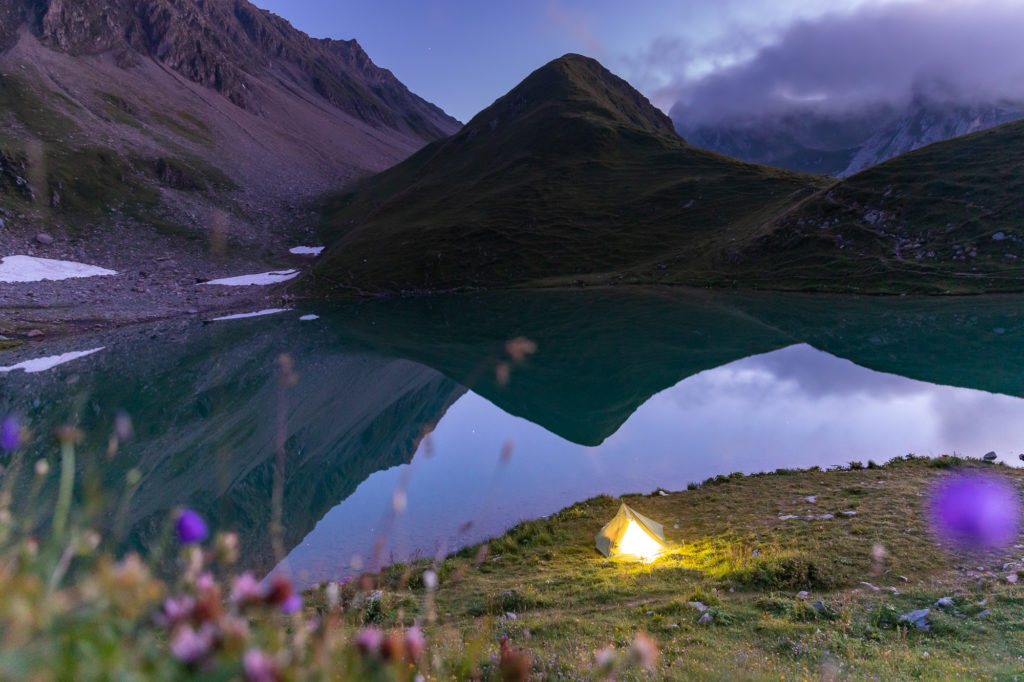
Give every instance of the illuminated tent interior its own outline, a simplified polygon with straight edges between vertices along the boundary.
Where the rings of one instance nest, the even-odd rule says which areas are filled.
[[[607,557],[635,557],[642,560],[652,560],[667,549],[666,542],[662,525],[639,513],[623,503],[616,514],[600,531],[595,538],[596,548]]]

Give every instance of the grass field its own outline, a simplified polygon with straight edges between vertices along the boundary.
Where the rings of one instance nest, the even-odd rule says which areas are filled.
[[[1022,488],[1015,470],[947,457],[936,460],[904,458],[882,467],[854,463],[845,470],[721,476],[678,492],[621,498],[639,511],[664,523],[672,552],[648,564],[603,558],[594,548],[594,535],[614,513],[620,501],[602,497],[578,503],[546,519],[521,524],[488,545],[471,547],[435,566],[441,585],[428,595],[420,577],[430,563],[392,567],[379,578],[384,596],[363,618],[383,623],[437,616],[427,631],[449,656],[474,647],[496,659],[503,636],[533,655],[535,679],[586,679],[597,674],[606,646],[624,656],[638,632],[647,632],[661,651],[657,667],[622,669],[615,679],[744,679],[767,680],[844,679],[1019,679],[1024,661],[1024,599],[1015,582],[1023,551],[1019,546],[996,555],[961,557],[942,547],[932,536],[923,511],[930,486],[960,469],[986,469]],[[902,614],[929,607],[930,629],[924,631],[899,620]],[[703,613],[711,614],[711,623],[698,623]],[[952,606],[934,605],[949,596]]]

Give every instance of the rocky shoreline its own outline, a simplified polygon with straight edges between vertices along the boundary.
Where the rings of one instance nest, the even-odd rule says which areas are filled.
[[[236,248],[212,249],[209,243],[196,241],[183,245],[181,239],[149,234],[142,244],[138,232],[122,227],[98,239],[92,234],[88,240],[43,233],[17,235],[0,230],[0,257],[20,255],[90,264],[116,271],[118,275],[49,281],[0,283],[0,343],[13,346],[30,341],[36,344],[46,339],[152,321],[239,312],[287,304],[291,298],[283,286],[203,286],[209,280],[266,271],[299,270],[312,264],[312,257],[291,255],[283,241],[254,254],[253,249]]]

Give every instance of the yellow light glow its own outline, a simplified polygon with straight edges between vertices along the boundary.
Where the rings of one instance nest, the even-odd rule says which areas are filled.
[[[635,522],[630,520],[625,531],[622,536],[618,549],[620,554],[634,555],[646,561],[654,560],[663,550],[662,545],[648,534]]]

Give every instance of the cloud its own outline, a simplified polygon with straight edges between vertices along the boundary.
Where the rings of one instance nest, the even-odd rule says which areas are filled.
[[[1024,3],[988,1],[963,2],[915,2],[866,7],[844,15],[835,14],[794,23],[780,33],[778,40],[742,61],[717,68],[697,78],[681,76],[651,96],[658,102],[676,101],[673,117],[695,123],[751,114],[780,113],[798,108],[838,113],[880,104],[900,106],[919,94],[961,102],[1024,99],[1024,49],[1020,46],[1024,30]],[[660,41],[640,60],[648,69],[665,69],[665,62],[687,55],[669,41]],[[676,62],[676,74],[693,73],[692,64]]]

